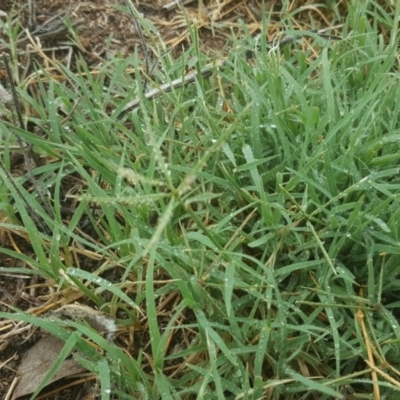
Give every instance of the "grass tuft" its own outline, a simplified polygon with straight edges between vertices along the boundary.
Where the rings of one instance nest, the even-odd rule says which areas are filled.
[[[255,40],[244,33],[226,63],[209,78],[200,78],[192,85],[176,88],[154,100],[146,100],[142,78],[143,61],[134,53],[128,61],[112,57],[95,72],[80,58],[77,72],[58,66],[62,79],[55,80],[47,73],[36,74],[37,98],[20,90],[21,99],[33,110],[27,121],[41,131],[22,129],[7,121],[1,122],[2,163],[9,168],[16,133],[32,146],[43,162],[32,170],[38,184],[51,201],[54,217],[49,216],[24,175],[11,179],[1,170],[0,227],[9,236],[20,240],[0,249],[2,253],[23,262],[23,267],[0,266],[0,273],[37,274],[40,283],[35,310],[0,312],[1,318],[33,325],[66,341],[62,354],[47,376],[49,382],[73,347],[80,351],[73,356],[99,380],[101,398],[202,399],[322,399],[343,398],[352,392],[356,398],[396,398],[399,392],[399,236],[399,176],[400,103],[398,61],[398,35],[386,40],[377,30],[376,21],[398,32],[390,14],[376,2],[351,2],[344,24],[342,41],[330,41],[311,34],[306,50],[295,44],[257,47]],[[208,63],[197,42],[197,30],[188,28],[194,44],[174,62],[168,54],[162,57],[147,82],[148,90],[183,76],[187,67],[201,71]],[[77,301],[114,318],[119,329],[114,342],[105,338],[82,317],[67,321],[52,317],[50,312]],[[41,231],[29,213],[20,193],[41,217],[52,234]],[[132,96],[141,99],[140,108],[121,114]],[[251,61],[245,59],[243,49],[258,49]],[[293,31],[292,12],[282,24]],[[135,68],[135,74],[124,73],[128,65]]]

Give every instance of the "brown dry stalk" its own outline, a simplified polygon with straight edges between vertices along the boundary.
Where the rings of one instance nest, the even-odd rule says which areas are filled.
[[[373,356],[372,347],[368,333],[365,325],[364,318],[364,314],[361,308],[359,308],[356,314],[356,320],[360,327],[364,338],[364,342],[367,352],[368,360],[365,360],[371,369],[371,378],[373,382],[372,384],[373,388],[373,392],[375,400],[379,400],[381,399],[380,395],[380,391],[378,383],[378,378],[376,369],[375,365],[375,361]],[[363,298],[363,294],[362,290],[360,294]]]

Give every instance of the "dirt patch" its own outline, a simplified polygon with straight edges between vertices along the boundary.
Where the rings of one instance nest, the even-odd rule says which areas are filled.
[[[137,23],[129,12],[125,0],[98,0],[88,1],[72,0],[68,2],[61,0],[38,0],[31,3],[35,6],[30,8],[25,0],[14,1],[8,0],[0,4],[0,9],[10,21],[19,21],[20,25],[19,33],[14,37],[12,45],[22,58],[24,53],[32,54],[35,47],[48,54],[55,53],[59,61],[73,56],[77,50],[84,55],[89,64],[100,62],[116,54],[125,57],[135,51],[135,47],[139,46],[139,54],[143,44]],[[173,1],[159,1],[152,2],[138,1],[134,2],[138,11],[156,27],[167,47],[178,54],[191,42],[189,28],[199,31],[201,48],[205,51],[217,51],[222,49],[231,35],[231,29],[237,30],[241,20],[252,35],[260,29],[261,1],[229,1],[205,2],[200,6],[197,1],[185,2],[185,8],[178,7]],[[151,41],[145,36],[146,46],[151,47]],[[8,47],[6,42],[0,48],[4,51]],[[7,42],[7,35],[2,34],[3,38]],[[121,11],[123,6],[126,12]]]

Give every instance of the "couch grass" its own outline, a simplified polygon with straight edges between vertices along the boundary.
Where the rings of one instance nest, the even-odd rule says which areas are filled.
[[[348,8],[340,42],[323,39],[313,33],[310,47],[300,49],[295,42],[286,47],[268,46],[245,35],[235,40],[227,62],[209,78],[200,78],[192,85],[175,89],[153,101],[144,99],[142,61],[136,53],[128,60],[112,58],[94,75],[82,58],[78,63],[79,74],[58,66],[63,82],[44,77],[38,82],[39,96],[33,98],[22,88],[19,95],[36,113],[28,119],[42,129],[41,136],[3,120],[0,125],[3,164],[8,168],[16,133],[32,146],[45,162],[33,171],[39,186],[48,195],[54,216],[49,216],[25,177],[14,178],[14,186],[3,170],[0,209],[7,218],[0,229],[19,234],[29,242],[33,253],[25,255],[9,247],[0,251],[26,263],[24,268],[0,267],[0,272],[38,275],[43,283],[64,295],[78,292],[79,302],[116,316],[120,331],[113,345],[81,320],[60,320],[12,309],[0,317],[32,324],[66,341],[66,349],[78,348],[77,359],[100,379],[101,399],[330,399],[343,397],[346,390],[358,399],[394,399],[400,396],[399,376],[400,200],[400,96],[397,12],[393,16],[372,1]],[[163,55],[154,69],[148,86],[153,87],[183,76],[188,66],[200,70],[210,61],[196,46],[196,32],[192,32],[193,45],[177,61]],[[51,234],[41,232],[16,187],[45,223]],[[143,98],[139,109],[122,116],[122,107],[135,97]],[[378,32],[378,22],[392,30],[388,41]],[[255,50],[254,59],[246,61],[245,50]],[[136,74],[125,74],[127,66],[134,66]],[[65,218],[63,205],[74,210]],[[118,280],[111,281],[112,271],[118,271]],[[287,18],[288,35],[295,34]]]

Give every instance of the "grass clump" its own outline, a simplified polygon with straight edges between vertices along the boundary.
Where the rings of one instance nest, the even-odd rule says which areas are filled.
[[[314,36],[309,50],[262,47],[250,62],[245,59],[243,50],[256,47],[252,38],[242,39],[223,67],[210,78],[200,78],[192,85],[174,90],[153,101],[145,100],[140,77],[123,74],[128,63],[141,70],[137,54],[128,60],[110,59],[95,76],[81,59],[79,74],[61,68],[65,81],[38,80],[39,98],[20,93],[37,114],[29,120],[42,128],[42,136],[2,121],[3,163],[10,166],[12,137],[16,133],[33,146],[44,162],[33,171],[39,185],[50,194],[54,217],[50,218],[22,176],[13,182],[3,173],[1,212],[7,217],[1,229],[21,235],[32,247],[29,255],[8,247],[1,251],[24,262],[25,268],[2,267],[0,271],[40,275],[39,306],[31,312],[0,313],[3,318],[23,321],[40,327],[81,351],[75,358],[100,380],[102,398],[268,399],[345,398],[347,392],[359,398],[396,398],[398,391],[399,317],[399,173],[400,106],[397,29],[386,44],[370,19],[373,1],[368,9],[350,8],[343,32],[353,32],[335,43]],[[50,318],[47,310],[76,301],[116,317],[119,332],[112,343],[82,319],[64,320]],[[184,75],[188,62],[201,71],[207,61],[194,44],[175,64],[166,56],[156,70],[154,86]],[[33,207],[52,234],[39,231],[16,187]],[[132,93],[142,99],[140,108],[122,116],[121,112]],[[378,15],[390,24],[389,14]]]

